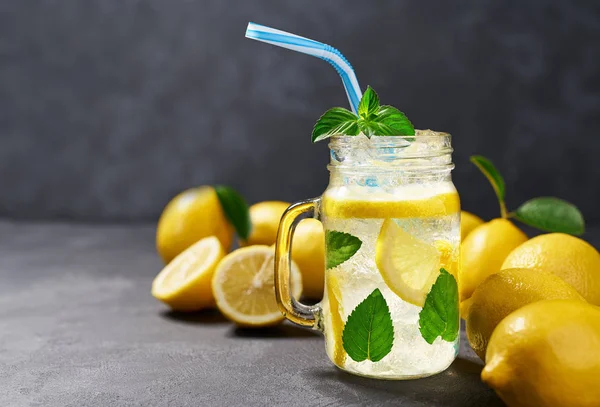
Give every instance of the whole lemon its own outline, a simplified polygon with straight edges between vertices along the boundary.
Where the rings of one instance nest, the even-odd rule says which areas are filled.
[[[541,270],[537,271],[526,269],[506,269],[490,276],[475,289],[470,299],[466,300],[469,304],[467,313],[465,317],[466,323],[466,332],[470,345],[480,358],[484,360],[489,339],[499,322],[512,312],[526,305],[537,301],[551,299],[572,299],[585,301],[572,286],[553,274]]]
[[[158,223],[156,235],[156,244],[157,250],[165,263],[169,263],[175,257],[200,239],[210,236],[217,236],[224,250],[228,250],[232,242],[234,230],[226,218],[214,188],[210,186],[202,186],[184,191],[172,199],[163,210]]]
[[[560,277],[575,288],[588,302],[600,306],[600,255],[594,247],[581,239],[570,235],[559,233],[551,233],[538,236],[519,246],[508,255],[501,268],[512,268],[516,267],[527,268],[538,268],[552,273]]]
[[[464,240],[469,233],[478,226],[484,223],[482,219],[476,215],[466,211],[461,211],[460,232],[461,230],[461,240]]]
[[[240,240],[240,246],[261,245],[271,245],[275,243],[280,220],[284,212],[290,204],[282,201],[264,201],[252,205],[249,209],[250,217],[252,226],[250,235],[247,240]]]
[[[313,219],[303,219],[297,226],[293,237],[292,252],[292,260],[299,266],[303,282],[303,292],[306,297],[316,299],[322,299],[324,287],[325,259],[325,240],[323,227],[320,221]]]
[[[461,265],[459,275],[459,288],[461,301],[470,297],[477,286],[489,276],[499,271],[507,255],[515,248],[527,240],[527,236],[511,222],[505,219],[494,219],[475,228],[461,244]]]
[[[589,407],[600,406],[600,308],[584,302],[575,300],[547,300],[527,305],[510,314],[495,329],[489,342],[486,355],[486,365],[481,374],[482,380],[495,389],[498,395],[511,407]]]

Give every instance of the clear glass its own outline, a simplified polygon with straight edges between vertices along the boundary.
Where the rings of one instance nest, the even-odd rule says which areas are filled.
[[[335,366],[354,374],[381,379],[408,379],[428,376],[445,370],[455,358],[459,347],[459,334],[441,335],[427,341],[420,327],[420,315],[432,289],[443,267],[457,283],[460,236],[460,206],[457,192],[451,180],[451,135],[428,131],[417,131],[415,137],[396,136],[392,137],[334,137],[331,141],[330,183],[322,197],[305,201],[291,206],[282,218],[278,235],[275,276],[277,301],[285,316],[294,322],[321,330],[325,337],[327,353]],[[340,232],[354,236],[361,244],[357,251],[340,264],[334,264],[325,271],[325,298],[316,306],[306,306],[291,298],[289,291],[289,254],[294,226],[299,215],[310,210],[322,221],[327,235]],[[388,308],[393,327],[393,341],[390,350],[379,361],[363,360],[351,351],[347,353],[343,338],[351,312],[377,289],[381,293]],[[443,293],[445,299],[452,297],[453,301],[436,304],[438,313],[457,317],[447,326],[458,327],[458,299]],[[334,244],[327,238],[326,264],[336,256]]]

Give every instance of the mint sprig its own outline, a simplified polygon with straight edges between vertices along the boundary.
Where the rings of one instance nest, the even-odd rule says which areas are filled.
[[[419,314],[419,329],[423,338],[431,345],[437,337],[441,337],[445,341],[452,342],[456,339],[459,329],[459,314],[458,309],[459,305],[458,286],[455,278],[443,268],[440,268],[440,274],[427,295],[423,308]]]
[[[368,86],[367,90],[361,99],[358,108],[358,116],[363,119],[370,120],[377,114],[380,104],[379,98],[376,92],[369,86]]]
[[[470,161],[475,164],[480,171],[484,174],[492,186],[498,199],[502,218],[513,218],[525,224],[546,232],[556,232],[577,235],[583,234],[585,230],[585,221],[583,216],[576,206],[568,202],[558,198],[550,197],[543,197],[531,199],[523,204],[514,212],[508,212],[505,203],[505,182],[503,177],[490,160],[480,155],[470,156]]]
[[[214,187],[218,198],[225,215],[235,229],[239,237],[243,239],[248,239],[251,231],[251,222],[248,205],[241,195],[231,187],[219,185]]]
[[[347,233],[336,231],[327,230],[325,234],[326,260],[326,268],[329,269],[338,266],[349,259],[360,249],[362,242],[359,238]]]
[[[358,115],[351,112],[346,109],[338,107],[330,109],[323,114],[314,126],[312,134],[312,141],[315,142],[337,135],[355,136],[362,133],[369,138],[373,136],[409,136],[415,134],[414,127],[408,118],[400,110],[388,105],[380,106],[379,98],[376,92],[369,86],[363,95],[358,107]]]
[[[357,362],[360,362],[368,359],[373,362],[378,362],[390,352],[392,348],[394,339],[394,333],[393,324],[388,305],[379,289],[375,289],[368,297],[355,307],[349,316],[344,328],[342,336],[343,345],[344,349],[350,358]]]
[[[315,142],[325,139],[333,135],[338,134],[355,135],[359,133],[356,117],[353,113],[343,108],[336,107],[328,110],[317,122],[314,127],[312,135],[312,141]]]

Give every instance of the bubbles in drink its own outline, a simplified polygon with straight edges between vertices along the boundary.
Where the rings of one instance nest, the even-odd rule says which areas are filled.
[[[429,291],[431,287],[410,286],[410,279],[406,280],[409,287],[390,287],[376,264],[376,258],[383,243],[378,242],[384,222],[389,219],[399,228],[400,241],[392,248],[399,253],[419,250],[415,242],[424,247],[431,246],[426,253],[435,253],[451,274],[457,274],[460,237],[459,228],[458,199],[454,189],[442,183],[407,187],[395,186],[392,194],[395,200],[390,200],[387,192],[380,187],[370,192],[363,187],[355,194],[346,187],[329,189],[324,199],[323,219],[327,229],[348,233],[360,239],[362,243],[360,249],[346,261],[336,267],[327,270],[326,287],[326,296],[324,300],[323,317],[328,353],[333,361],[345,370],[361,375],[391,378],[407,378],[427,376],[443,370],[454,360],[459,339],[447,341],[438,336],[430,345],[424,338],[419,328],[419,317],[423,304],[415,305],[415,296],[403,298],[397,292],[418,293],[419,289]],[[388,306],[393,325],[394,337],[391,351],[377,363],[367,360],[356,362],[350,357],[339,357],[341,336],[344,327],[336,325],[344,324],[353,310],[376,289],[380,290]],[[335,307],[329,306],[328,296],[335,296]]]

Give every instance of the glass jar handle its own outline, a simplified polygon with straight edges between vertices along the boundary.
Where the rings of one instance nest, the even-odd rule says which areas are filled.
[[[292,204],[284,213],[280,221],[277,237],[275,255],[275,276],[274,274],[276,301],[279,307],[284,316],[291,321],[299,325],[313,328],[317,328],[317,317],[320,312],[320,305],[318,304],[309,306],[301,303],[292,297],[290,287],[290,270],[292,238],[295,228],[299,221],[298,217],[303,214],[310,211],[316,212],[321,198],[314,198]]]

